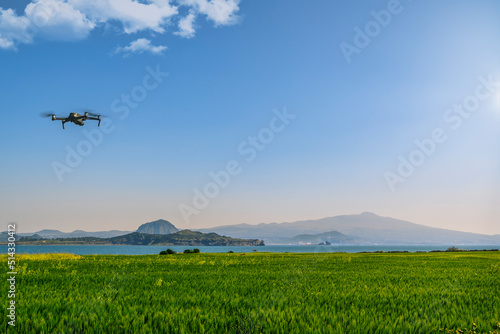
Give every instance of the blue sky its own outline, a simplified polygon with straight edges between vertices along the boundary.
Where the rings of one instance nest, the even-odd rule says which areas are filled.
[[[0,143],[0,219],[6,223],[16,221],[22,233],[48,228],[64,230],[134,230],[142,223],[163,217],[182,229],[230,224],[293,221],[369,211],[430,226],[483,233],[500,233],[500,89],[495,83],[500,80],[500,4],[490,0],[473,4],[467,1],[384,1],[336,2],[215,0],[149,1],[108,1],[52,0],[12,1],[0,1],[0,89],[2,97]],[[40,118],[39,113],[51,110],[62,116],[78,108],[89,108],[108,116],[107,133],[92,120],[80,127]],[[209,174],[225,170],[230,161],[237,162],[240,171],[218,186]],[[74,168],[67,165],[67,151],[89,146],[91,151]],[[429,142],[435,129],[442,130],[441,141],[426,153],[414,141]],[[124,118],[122,96],[128,94],[136,105]],[[97,145],[90,143],[84,131],[98,131],[103,136]],[[401,175],[401,158],[410,164],[411,173]],[[466,104],[469,110],[459,115],[453,107]],[[165,74],[156,82],[149,72],[158,70]],[[58,175],[55,164],[72,170]],[[157,87],[146,91],[143,80],[149,75],[146,82]],[[292,116],[285,122],[278,118],[286,112]],[[345,45],[358,50],[346,55]],[[272,131],[271,122],[281,130]],[[206,199],[196,198],[198,190]],[[252,137],[259,141],[253,148]]]

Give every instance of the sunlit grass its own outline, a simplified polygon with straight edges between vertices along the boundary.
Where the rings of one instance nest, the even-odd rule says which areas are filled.
[[[15,258],[20,261],[25,261],[34,260],[38,261],[57,260],[75,260],[82,259],[82,256],[68,253],[52,253],[48,254],[15,254]],[[6,254],[0,254],[0,261],[6,262],[8,255]]]

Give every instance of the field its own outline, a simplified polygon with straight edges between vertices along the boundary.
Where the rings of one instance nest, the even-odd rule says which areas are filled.
[[[352,254],[311,253],[307,254],[272,253],[232,254],[191,254],[135,256],[79,256],[67,254],[17,255],[16,300],[16,328],[7,325],[8,318],[3,315],[0,325],[1,331],[25,333],[386,333],[456,333],[459,329],[466,333],[500,333],[500,252],[459,252],[455,253]],[[9,286],[4,278],[0,289],[6,296]],[[0,258],[6,267],[7,256],[3,254]],[[7,301],[2,295],[2,306],[7,307]]]

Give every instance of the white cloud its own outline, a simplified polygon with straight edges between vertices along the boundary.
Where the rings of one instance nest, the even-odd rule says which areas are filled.
[[[70,5],[59,0],[36,0],[26,6],[25,13],[26,17],[31,23],[34,31],[39,35],[48,39],[68,41],[69,40],[77,40],[86,38],[90,32],[96,25],[81,12]]]
[[[187,38],[191,38],[195,36],[194,22],[196,18],[196,14],[192,11],[190,11],[189,14],[180,20],[178,25],[179,27],[179,31],[175,32],[176,35]]]
[[[127,46],[123,47],[119,47],[115,49],[114,54],[120,53],[124,53],[124,56],[128,55],[132,53],[140,53],[147,52],[158,55],[163,53],[167,48],[166,46],[155,46],[151,44],[151,41],[145,38],[141,38],[132,42]]]
[[[160,34],[164,34],[170,25],[177,24],[179,29],[174,34],[186,38],[192,38],[196,33],[194,25],[197,15],[204,15],[216,26],[235,24],[238,20],[239,0],[71,0],[32,0],[26,7],[22,15],[18,15],[11,9],[4,9],[0,7],[0,48],[7,49],[15,49],[20,44],[30,44],[38,37],[50,40],[59,40],[63,41],[85,39],[98,26],[117,27],[121,33],[134,34],[140,32],[152,32]],[[128,46],[121,48],[122,52],[136,52],[131,49],[142,47],[142,51],[159,54],[165,50],[163,46],[156,46],[144,44],[147,39],[137,39]],[[179,13],[178,7],[184,8],[188,14],[182,17]],[[170,1],[174,1],[178,5],[173,5]]]
[[[11,9],[5,9],[0,8],[0,48],[9,49],[16,49],[15,44],[16,42],[23,43],[31,43],[33,35],[29,29],[30,24],[29,20],[25,17],[17,16],[15,12]]]
[[[168,0],[150,0],[147,4],[136,1],[128,0],[68,0],[71,5],[84,13],[93,20],[101,23],[109,21],[115,21],[121,23],[125,32],[129,34],[148,29],[160,33],[165,32],[164,26],[170,18],[174,17],[177,13],[177,7],[171,6]]]
[[[210,20],[214,22],[215,26],[224,25],[229,25],[237,23],[239,18],[236,14],[239,9],[239,0],[210,0],[212,1],[204,0],[179,0],[180,4],[186,6],[191,7],[197,11],[198,13],[206,15]]]
[[[40,36],[47,39],[65,41],[83,39],[87,37],[90,32],[96,25],[79,11],[75,9],[67,3],[57,0],[35,0],[27,5],[23,16],[19,16],[11,9],[5,9],[0,8],[0,48],[9,49],[16,49],[16,44],[28,44],[32,43],[35,36]]]
[[[13,49],[14,47],[14,43],[10,40],[3,38],[0,35],[0,48],[9,49]]]

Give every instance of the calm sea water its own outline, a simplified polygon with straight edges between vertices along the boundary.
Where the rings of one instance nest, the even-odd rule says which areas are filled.
[[[335,245],[329,246],[307,245],[273,245],[256,247],[250,246],[237,247],[225,246],[200,246],[196,247],[182,246],[156,246],[104,245],[69,245],[65,246],[57,245],[16,245],[16,254],[26,253],[26,254],[49,253],[70,253],[79,255],[102,254],[133,255],[138,255],[157,254],[161,251],[169,248],[179,252],[189,248],[197,248],[204,253],[222,253],[232,251],[236,253],[251,253],[255,251],[262,252],[292,252],[296,253],[329,252],[345,252],[349,253],[364,252],[387,251],[407,251],[412,252],[438,250],[445,250],[451,246],[455,246],[459,248],[468,250],[479,249],[499,249],[500,245],[469,245],[465,246],[457,245],[371,245],[367,246],[357,245]],[[0,246],[0,253],[7,254],[7,245]]]

